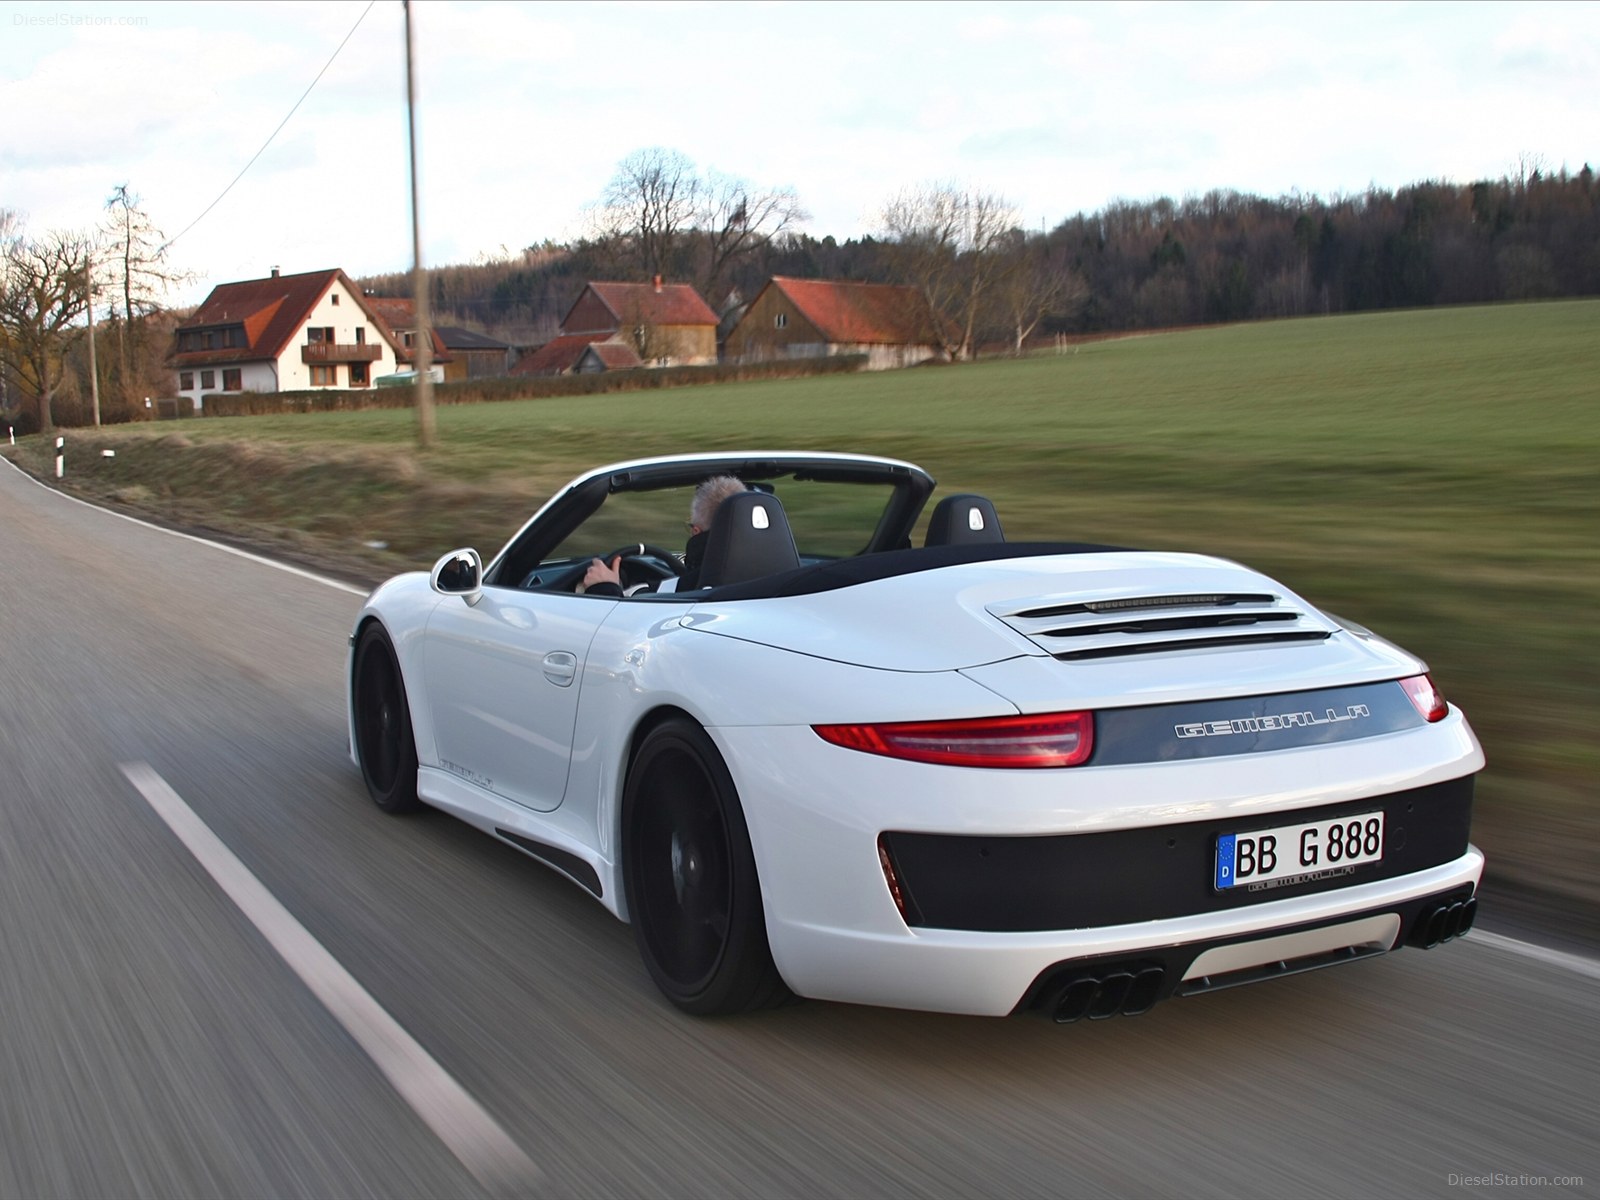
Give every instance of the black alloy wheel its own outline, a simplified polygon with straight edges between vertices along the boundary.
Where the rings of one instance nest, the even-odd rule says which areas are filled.
[[[394,815],[414,812],[423,807],[417,795],[417,754],[404,686],[390,639],[381,626],[372,623],[363,633],[357,647],[353,672],[353,701],[357,751],[365,783],[376,806]]]
[[[791,997],[772,961],[767,940],[760,888],[743,812],[726,765],[708,736],[696,724],[682,718],[665,722],[647,734],[632,762],[624,795],[624,870],[630,915],[640,953],[655,983],[677,1007],[696,1015],[725,1015],[778,1004]]]

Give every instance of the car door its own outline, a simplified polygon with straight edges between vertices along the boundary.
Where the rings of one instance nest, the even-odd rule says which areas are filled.
[[[427,695],[442,769],[527,808],[548,812],[560,805],[565,790],[584,665],[594,634],[617,602],[603,598],[489,586],[474,606],[454,597],[437,606],[428,624],[423,653]]]

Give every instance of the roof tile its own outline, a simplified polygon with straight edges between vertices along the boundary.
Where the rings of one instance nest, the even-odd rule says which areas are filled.
[[[611,335],[607,333],[592,333],[560,336],[520,359],[512,369],[512,375],[532,375],[561,374],[571,370],[583,353],[591,344],[608,339]]]
[[[273,275],[266,278],[217,285],[193,315],[174,331],[179,332],[200,328],[243,324],[249,346],[170,354],[169,364],[180,366],[277,358],[291,341],[317,303],[337,281],[341,283],[379,328],[380,334],[393,345],[394,339],[391,330],[366,302],[360,290],[340,268],[290,275]]]
[[[830,344],[939,345],[936,318],[922,290],[911,286],[774,277],[769,285],[779,289]]]
[[[691,285],[684,284],[660,284],[620,282],[591,282],[588,286],[617,318],[619,324],[646,320],[653,325],[717,325],[717,315]]]

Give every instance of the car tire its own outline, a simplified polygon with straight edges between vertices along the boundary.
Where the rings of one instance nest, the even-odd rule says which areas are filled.
[[[681,1010],[699,1016],[727,1015],[779,1005],[793,998],[774,965],[767,939],[761,891],[743,811],[727,766],[706,732],[691,721],[679,718],[658,725],[644,737],[630,765],[622,806],[624,877],[631,920],[641,957],[658,988]]]
[[[352,686],[355,741],[362,774],[372,800],[382,811],[397,815],[415,812],[423,807],[417,793],[418,758],[404,684],[390,638],[382,626],[374,623],[363,632],[357,647],[353,667]]]

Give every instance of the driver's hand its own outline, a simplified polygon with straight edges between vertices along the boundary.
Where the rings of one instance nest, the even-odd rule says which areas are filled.
[[[619,569],[622,555],[615,555],[609,564],[598,558],[593,559],[583,579],[583,585],[586,589],[603,582],[615,584],[620,588],[622,586]]]

